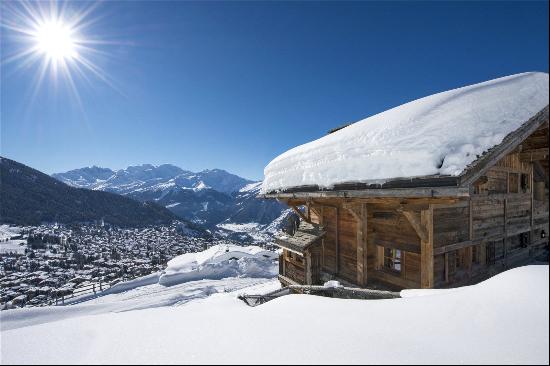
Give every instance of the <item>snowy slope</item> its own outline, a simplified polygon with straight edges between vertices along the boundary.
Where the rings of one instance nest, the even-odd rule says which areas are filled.
[[[321,187],[330,187],[336,184],[353,182],[382,183],[390,179],[437,175],[458,175],[481,154],[501,142],[506,135],[515,130],[547,105],[549,100],[548,73],[523,73],[440,93],[410,102],[365,119],[319,139],[292,149],[275,158],[264,170],[263,193],[306,185],[317,185]]]
[[[201,252],[183,254],[169,261],[166,270],[132,280],[119,283],[101,293],[100,296],[89,294],[67,300],[67,306],[17,309],[0,312],[0,327],[1,331],[76,317],[170,306],[181,306],[193,301],[199,300],[220,292],[224,293],[259,285],[268,286],[268,291],[280,287],[278,281],[272,282],[278,272],[277,254],[255,246],[216,245]]]
[[[404,298],[387,300],[342,300],[303,295],[285,296],[252,309],[236,299],[237,293],[221,293],[178,307],[168,307],[77,317],[2,331],[2,364],[21,363],[236,363],[255,364],[273,363],[432,364],[549,364],[549,293],[548,266],[529,266],[508,271],[478,285],[452,290],[426,290],[403,293]],[[318,319],[330,320],[322,323]]]

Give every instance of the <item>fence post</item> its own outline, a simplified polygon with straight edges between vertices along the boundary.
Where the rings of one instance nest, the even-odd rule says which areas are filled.
[[[101,293],[103,291],[102,286],[101,279],[99,282],[99,287]]]
[[[96,293],[95,286],[95,282],[93,285],[93,291],[95,295]]]

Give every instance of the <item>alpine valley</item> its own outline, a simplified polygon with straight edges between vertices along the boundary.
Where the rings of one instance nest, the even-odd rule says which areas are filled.
[[[291,214],[285,206],[273,200],[264,200],[257,198],[261,187],[261,182],[254,182],[220,169],[205,170],[194,173],[169,164],[155,166],[148,163],[115,171],[95,166],[77,169],[62,173],[53,174],[52,177],[70,186],[98,191],[104,191],[123,195],[141,202],[154,202],[168,209],[177,216],[204,227],[216,236],[247,242],[267,240],[286,223],[286,217]]]

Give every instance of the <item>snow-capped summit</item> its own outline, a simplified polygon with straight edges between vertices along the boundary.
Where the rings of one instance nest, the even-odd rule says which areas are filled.
[[[103,190],[121,194],[129,194],[137,192],[154,191],[162,191],[168,188],[179,188],[200,189],[211,188],[220,192],[230,194],[237,191],[251,182],[251,181],[220,169],[205,170],[195,173],[170,164],[165,164],[157,166],[150,164],[142,164],[115,171],[110,169],[94,167],[77,169],[62,173],[52,174],[53,177],[69,185],[96,190]]]
[[[280,216],[284,209],[283,205],[274,201],[267,201],[257,198],[262,182],[253,182],[221,169],[208,169],[198,172],[191,172],[170,164],[165,164],[157,166],[150,164],[142,164],[115,171],[108,169],[95,167],[78,169],[63,173],[53,174],[53,177],[69,185],[87,189],[107,191],[128,196],[140,201],[153,201],[167,208],[180,217],[198,224],[211,228],[222,222],[228,223],[249,224],[264,226],[269,225]]]

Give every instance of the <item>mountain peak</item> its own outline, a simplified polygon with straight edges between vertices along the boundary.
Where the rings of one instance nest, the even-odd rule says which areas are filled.
[[[131,165],[124,169],[120,169],[115,172],[109,169],[96,167],[82,168],[69,171],[65,173],[56,173],[51,176],[69,185],[92,189],[109,191],[122,194],[128,194],[136,192],[152,191],[156,192],[174,188],[195,189],[211,189],[228,194],[239,191],[243,187],[252,182],[222,169],[206,169],[197,173],[185,170],[172,164],[162,164],[157,166],[152,164]]]

